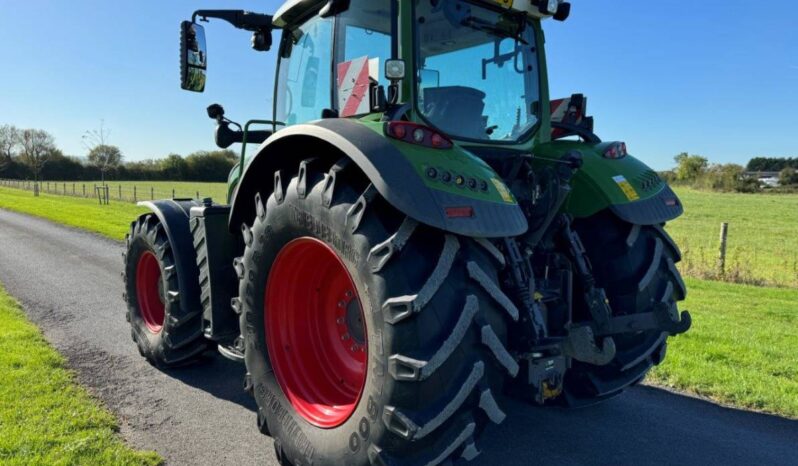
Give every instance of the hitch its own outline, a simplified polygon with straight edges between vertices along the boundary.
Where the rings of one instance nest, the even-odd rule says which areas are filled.
[[[680,316],[675,307],[664,303],[656,304],[651,312],[615,317],[602,324],[589,323],[589,326],[594,327],[594,331],[597,336],[607,336],[633,332],[660,330],[674,336],[684,333],[691,327],[692,319],[689,311],[682,311]]]

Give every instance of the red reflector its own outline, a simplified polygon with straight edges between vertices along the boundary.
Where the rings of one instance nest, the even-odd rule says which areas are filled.
[[[469,218],[474,216],[474,212],[473,207],[449,207],[445,208],[445,213],[448,218]]]
[[[419,145],[436,149],[449,149],[453,147],[453,142],[446,136],[426,126],[415,123],[403,121],[392,121],[385,124],[385,134],[395,139],[408,143]]]

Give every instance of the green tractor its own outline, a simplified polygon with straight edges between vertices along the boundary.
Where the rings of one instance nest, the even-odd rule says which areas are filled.
[[[594,133],[583,95],[553,101],[549,96],[542,21],[567,19],[571,5],[561,0],[289,0],[273,16],[233,10],[200,10],[181,26],[181,77],[184,90],[204,91],[208,58],[202,22],[215,17],[252,32],[252,47],[259,51],[278,49],[272,119],[238,124],[227,118],[219,104],[208,107],[220,148],[242,143],[241,162],[230,172],[228,201],[176,199],[142,203],[153,211],[134,221],[125,247],[125,296],[132,335],[142,355],[155,366],[165,368],[196,363],[211,349],[246,366],[244,385],[257,402],[257,428],[273,438],[277,459],[284,465],[447,464],[479,455],[477,440],[487,425],[503,421],[502,400],[514,396],[536,404],[578,406],[602,401],[641,381],[665,356],[667,338],[687,331],[692,320],[676,308],[687,292],[676,266],[681,252],[662,227],[684,211],[678,198],[656,173],[628,153],[624,142],[603,142]]]

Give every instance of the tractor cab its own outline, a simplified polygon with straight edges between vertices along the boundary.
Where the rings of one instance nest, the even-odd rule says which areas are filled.
[[[393,0],[293,0],[284,4],[275,14],[237,27],[254,31],[253,46],[264,42],[263,35],[274,33],[278,58],[271,132],[253,133],[247,142],[259,142],[281,128],[324,118],[381,118],[385,120],[407,120],[424,126],[446,138],[466,144],[497,144],[516,145],[529,141],[547,118],[548,101],[541,20],[550,17],[563,21],[570,13],[570,4],[561,1],[499,0],[486,1],[448,0],[397,1]],[[184,37],[194,40],[183,47],[184,89],[202,91],[204,87],[206,53],[202,47],[202,60],[197,60],[196,36],[204,40],[204,32],[196,22],[186,22]],[[236,24],[223,14],[227,10],[200,10],[194,18],[220,17]],[[224,143],[243,142],[238,138],[222,138]]]

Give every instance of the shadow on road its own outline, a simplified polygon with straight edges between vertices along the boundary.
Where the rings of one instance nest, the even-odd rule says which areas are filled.
[[[508,416],[504,423],[488,430],[480,444],[483,453],[473,464],[478,466],[549,465],[637,465],[656,464],[709,466],[714,465],[759,464],[789,465],[798,461],[798,421],[720,406],[707,401],[650,387],[636,387],[617,398],[596,406],[578,409],[542,408],[510,400],[502,406]],[[254,400],[242,390],[244,366],[215,355],[207,364],[194,368],[169,371],[168,375],[219,398],[238,404],[254,412],[256,408]]]
[[[204,391],[217,398],[238,404],[254,412],[258,409],[254,400],[243,388],[243,382],[246,371],[244,365],[227,359],[217,354],[211,354],[206,363],[195,366],[164,371],[166,374],[188,385]]]

